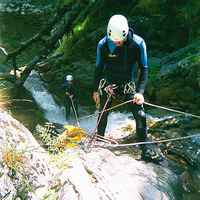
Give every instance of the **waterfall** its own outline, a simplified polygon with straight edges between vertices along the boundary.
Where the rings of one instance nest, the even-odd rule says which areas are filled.
[[[58,122],[56,123],[66,124],[67,122],[65,118],[65,110],[64,106],[59,107],[55,102],[52,94],[48,93],[45,87],[43,82],[40,79],[40,78],[36,71],[32,71],[32,72],[29,76],[24,84],[24,87],[31,93],[37,104],[39,108],[40,108],[44,111],[45,115],[45,118],[50,122]]]
[[[43,110],[45,114],[45,118],[50,122],[56,122],[62,124],[74,124],[74,119],[72,118],[68,121],[66,121],[65,114],[65,110],[64,106],[61,106],[57,105],[52,94],[49,93],[46,89],[37,72],[36,71],[32,71],[32,72],[27,79],[24,85],[27,90],[31,93],[37,104],[39,108]],[[110,113],[108,120],[108,125],[106,131],[106,135],[112,135],[112,137],[118,138],[123,137],[131,133],[123,131],[123,128],[131,124],[134,128],[135,126],[135,122],[131,119],[128,117],[133,115],[130,114],[132,113],[128,113],[114,112],[114,111]],[[80,127],[86,130],[93,132],[94,129],[97,121],[97,115],[87,119],[81,120],[80,121]],[[91,113],[85,111],[81,112],[84,108],[79,108],[81,117],[84,115],[91,114]]]
[[[66,107],[57,105],[52,94],[49,93],[46,89],[37,72],[36,71],[32,71],[32,72],[27,79],[24,85],[27,90],[30,91],[37,104],[39,108],[43,110],[45,114],[45,118],[50,122],[55,122],[66,125],[66,124],[70,124],[74,125],[75,119],[73,116],[67,121],[65,115],[65,108]],[[109,116],[108,119],[108,124],[107,126],[105,135],[110,135],[114,138],[119,139],[117,138],[122,138],[130,134],[129,130],[124,131],[127,126],[131,125],[131,128],[135,129],[136,127],[135,122],[132,118],[131,120],[132,113],[128,112],[126,112],[112,111]],[[80,125],[80,127],[88,131],[93,132],[95,128],[97,121],[97,115],[92,117],[85,119],[79,121]],[[80,117],[91,114],[87,111],[84,110],[84,107],[79,108]],[[164,119],[165,118],[171,118],[171,116],[159,117],[160,118],[154,117],[150,116],[152,115],[147,115],[147,118],[153,118],[155,122],[156,121],[159,121]]]

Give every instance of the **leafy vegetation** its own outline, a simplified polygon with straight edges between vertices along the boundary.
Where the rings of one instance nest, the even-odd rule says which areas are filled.
[[[126,132],[130,132],[128,131],[133,132],[134,130],[132,126],[132,125],[127,125],[129,126],[123,127],[123,131]]]
[[[74,153],[73,152],[67,153],[67,151],[60,150],[60,152],[51,154],[50,156],[53,164],[54,164],[60,169],[63,171],[67,168],[68,168],[70,164],[73,160],[77,158],[77,155]]]
[[[36,131],[39,136],[41,139],[41,143],[45,145],[49,151],[54,152],[58,152],[60,151],[58,147],[56,147],[56,143],[58,142],[58,138],[56,134],[52,129],[53,127],[52,123],[47,123],[43,126],[42,126],[38,124],[36,127]]]
[[[17,150],[16,146],[18,145],[15,143],[11,143],[10,147],[4,144],[0,144],[0,147],[3,151],[3,155],[2,160],[8,167],[11,173],[10,172],[10,176],[15,176],[17,173],[17,177],[20,177],[21,181],[24,183],[24,187],[22,191],[21,191],[24,195],[29,190],[33,192],[34,192],[32,187],[27,180],[29,180],[30,170],[31,166],[29,162],[29,160],[25,155],[25,153],[34,151],[34,149],[30,148],[32,149]],[[20,197],[20,192],[18,194]]]
[[[5,87],[5,82],[0,80],[0,104],[1,108],[4,104],[8,103],[8,100],[9,98],[6,92],[6,91],[8,88],[9,87]]]
[[[44,195],[43,200],[58,200],[59,197],[57,195],[55,191],[56,190],[50,190],[49,192]]]
[[[27,174],[28,159],[24,156],[24,154],[26,151],[27,150],[22,151],[18,151],[16,148],[16,145],[12,144],[10,145],[12,146],[8,147],[4,145],[2,146],[3,152],[3,161],[8,167],[16,172],[18,172],[23,175]]]
[[[154,80],[159,71],[160,71],[161,67],[161,63],[157,64],[154,64],[149,66],[149,78],[152,80]]]

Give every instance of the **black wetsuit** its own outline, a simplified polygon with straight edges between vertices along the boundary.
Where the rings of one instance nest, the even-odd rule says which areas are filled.
[[[71,99],[70,99],[69,95],[71,96],[72,94],[73,96],[72,101],[73,101],[77,115],[78,115],[77,97],[77,89],[73,84],[71,85],[73,86],[69,87],[67,82],[66,82],[62,85],[63,89],[63,92],[65,92],[64,101],[64,105],[66,109],[66,117],[67,119],[70,115],[70,107],[72,107],[72,105]],[[66,94],[67,91],[70,94],[68,95]],[[72,109],[74,113],[74,109],[72,108]]]
[[[117,47],[107,36],[100,41],[98,45],[97,52],[97,59],[95,71],[94,76],[94,81],[95,91],[99,90],[98,89],[99,81],[103,78],[107,79],[108,83],[116,84],[119,88],[123,88],[124,84],[134,79],[133,78],[135,67],[136,62],[138,63],[140,70],[137,92],[143,94],[144,92],[148,77],[148,70],[147,61],[146,46],[144,40],[140,37],[134,34],[132,30],[130,29],[127,37],[127,41],[123,43],[122,47]],[[134,116],[136,123],[136,130],[138,138],[141,142],[147,140],[147,130],[145,113],[143,105],[139,105],[135,103],[129,103],[129,107]],[[105,112],[103,115],[98,127],[98,134],[104,136],[105,131],[107,124],[107,120],[109,112]],[[100,98],[101,110],[106,101],[107,97],[107,93],[103,90],[103,94]],[[130,94],[125,94],[124,101],[133,99],[134,93]],[[112,100],[108,102],[106,109],[111,107]],[[142,150],[147,150],[148,145],[142,145]],[[116,93],[122,94],[123,90],[117,89]]]

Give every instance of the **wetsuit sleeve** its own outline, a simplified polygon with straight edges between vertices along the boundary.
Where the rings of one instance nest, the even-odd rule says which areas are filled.
[[[65,94],[66,90],[66,86],[65,88],[64,84],[62,84],[62,89],[61,87],[62,92],[64,92]]]
[[[98,89],[99,82],[103,77],[104,66],[105,64],[102,57],[101,48],[102,44],[100,42],[97,47],[97,54],[96,63],[96,67],[94,73],[94,91],[97,91]]]
[[[138,83],[138,87],[137,92],[142,94],[144,93],[148,78],[148,73],[147,58],[146,45],[144,41],[144,39],[139,46],[138,63],[140,69],[140,73]]]

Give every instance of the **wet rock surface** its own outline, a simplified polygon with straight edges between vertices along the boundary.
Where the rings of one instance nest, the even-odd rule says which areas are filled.
[[[182,163],[184,163],[180,165],[185,166],[185,170],[180,173],[179,168],[174,169],[180,180],[183,186],[184,190],[188,192],[188,197],[192,199],[195,198],[199,198],[199,189],[200,181],[199,177],[200,167],[200,154],[199,150],[200,138],[200,119],[188,118],[181,117],[177,117],[158,123],[155,127],[149,128],[152,135],[156,138],[164,139],[169,138],[176,138],[188,136],[197,135],[196,137],[180,140],[165,143],[161,146],[167,157],[172,155]],[[155,134],[152,134],[152,129]],[[193,196],[195,193],[197,196]]]
[[[22,199],[37,199],[37,192],[41,198],[45,194],[48,189],[48,183],[54,176],[54,175],[60,171],[54,166],[50,164],[50,158],[48,154],[41,148],[35,139],[29,131],[24,126],[14,119],[4,111],[1,110],[0,113],[0,143],[1,147],[0,149],[1,163],[0,170],[1,174],[0,181],[0,199],[14,199],[18,197]]]
[[[1,110],[0,116],[1,120],[0,126],[1,126],[0,138],[1,142],[1,156],[2,160],[0,170],[1,174],[0,181],[1,182],[0,193],[2,199],[12,199],[18,197],[22,199],[43,199],[43,197],[57,197],[60,199],[117,199],[158,199],[187,199],[183,188],[179,182],[179,177],[169,167],[171,160],[167,159],[159,165],[151,163],[146,163],[140,160],[137,160],[129,155],[123,155],[117,156],[107,149],[98,148],[94,148],[90,153],[86,153],[78,147],[69,148],[53,157],[48,154],[45,150],[41,148],[32,135],[26,128],[4,111]],[[186,184],[187,173],[182,175],[182,181]],[[14,163],[7,159],[10,155],[11,160],[15,159]],[[174,166],[178,166],[178,162],[174,162]],[[189,189],[195,189],[194,186]]]
[[[17,1],[12,0],[8,1],[4,1],[0,2],[0,13],[14,13],[24,15],[31,15],[35,14],[37,15],[45,13],[47,13],[51,12],[54,8],[52,4],[42,5],[32,4],[32,2],[27,0],[28,1],[22,1],[24,0]]]
[[[200,55],[199,48],[200,41],[191,44],[186,47],[179,50],[165,57],[160,61],[155,59],[151,60],[150,58],[150,69],[156,65],[160,65],[161,69],[154,79],[149,79],[149,83],[146,90],[148,99],[153,101],[157,104],[162,105],[168,105],[180,110],[188,112],[192,112],[199,113],[200,103],[200,90],[199,86],[200,68]]]
[[[146,111],[150,116],[147,117],[148,125],[148,141],[158,141],[158,144],[150,144],[150,147],[155,150],[164,154],[165,158],[165,162],[162,162],[162,165],[170,170],[177,175],[177,177],[183,188],[187,193],[187,199],[194,199],[199,198],[199,189],[200,181],[199,177],[200,167],[199,145],[200,139],[200,119],[196,118],[187,117],[179,115],[175,116],[169,115],[172,113],[156,109],[151,109]],[[140,154],[141,152],[138,146],[130,146],[128,147],[122,147],[111,149],[112,152],[117,155],[128,155],[136,159],[140,159]],[[123,129],[131,132],[131,134],[121,139],[120,143],[125,144],[138,142],[135,130],[135,128],[131,125]],[[174,141],[169,141],[162,143],[160,143],[161,140],[165,140],[167,139],[174,139]],[[185,137],[189,136],[193,136],[193,137],[179,140],[175,140],[178,138]],[[152,120],[151,115],[154,115]],[[156,119],[155,116],[159,118]]]

